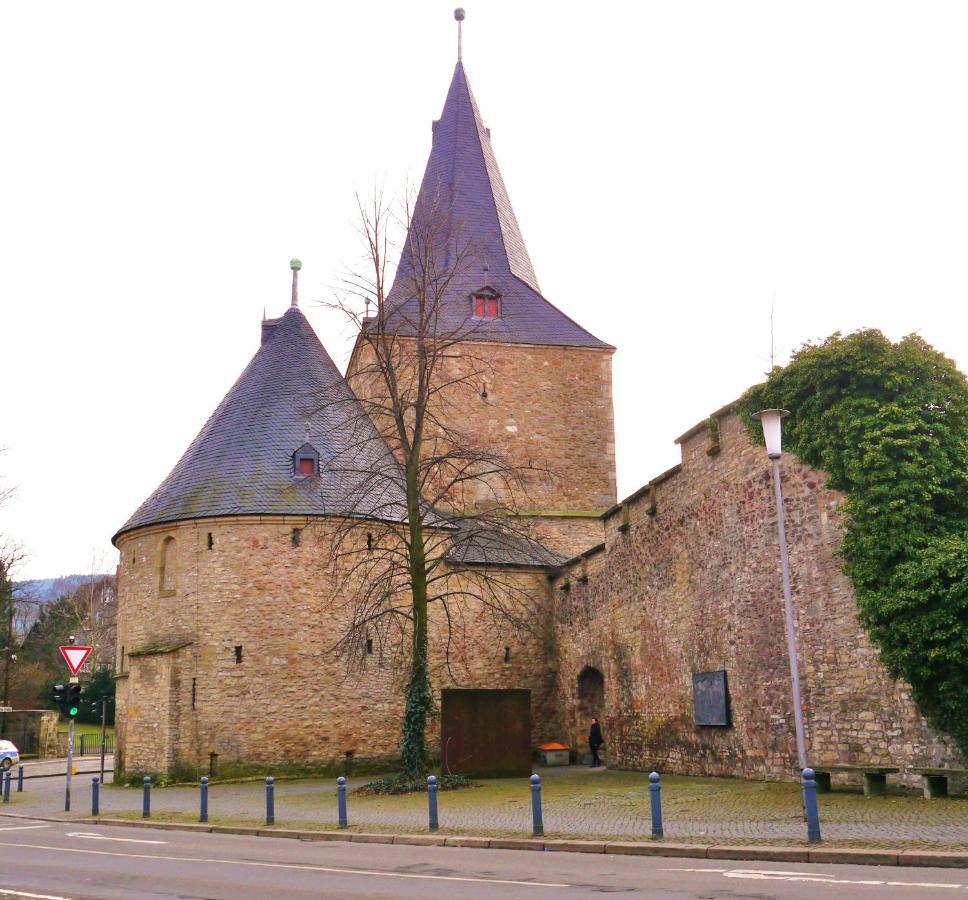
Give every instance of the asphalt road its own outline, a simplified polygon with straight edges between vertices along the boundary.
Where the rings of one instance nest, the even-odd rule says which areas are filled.
[[[66,758],[61,757],[52,759],[24,761],[24,778],[46,777],[57,775],[64,776],[66,772]],[[76,773],[92,775],[99,773],[100,755],[87,755],[85,756],[76,756],[73,761],[73,766]],[[105,770],[113,770],[114,754],[105,754]],[[15,765],[11,770],[13,779],[17,778],[17,769]]]
[[[968,897],[967,870],[794,864],[736,864],[699,860],[564,853],[407,846],[342,842],[307,842],[285,839],[48,822],[0,817],[0,897],[20,896],[50,900],[93,898],[287,898],[321,897],[362,898],[458,897],[583,898],[608,893],[655,898],[815,898],[825,900]]]

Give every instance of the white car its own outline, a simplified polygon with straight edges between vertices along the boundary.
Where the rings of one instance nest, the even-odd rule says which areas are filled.
[[[0,740],[0,768],[5,771],[10,769],[12,765],[18,764],[20,759],[18,749],[11,741],[5,740]]]

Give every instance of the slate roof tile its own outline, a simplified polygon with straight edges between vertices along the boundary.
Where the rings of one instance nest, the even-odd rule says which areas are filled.
[[[266,515],[348,515],[403,522],[406,508],[396,466],[386,446],[302,313],[293,307],[272,328],[262,346],[169,475],[114,536],[150,524],[217,516]],[[320,474],[301,478],[294,474],[293,453],[307,441],[320,453]]]

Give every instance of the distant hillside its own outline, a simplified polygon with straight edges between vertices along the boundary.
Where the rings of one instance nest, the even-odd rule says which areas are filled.
[[[99,574],[93,575],[72,574],[53,578],[37,579],[13,583],[15,594],[18,598],[31,601],[27,619],[25,623],[24,632],[29,631],[43,606],[65,595],[73,594],[82,585],[87,584],[103,576]]]

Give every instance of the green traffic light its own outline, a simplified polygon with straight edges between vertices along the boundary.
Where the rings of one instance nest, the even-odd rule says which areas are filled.
[[[69,716],[71,717],[75,717],[78,713],[78,707],[71,707],[68,712]]]

